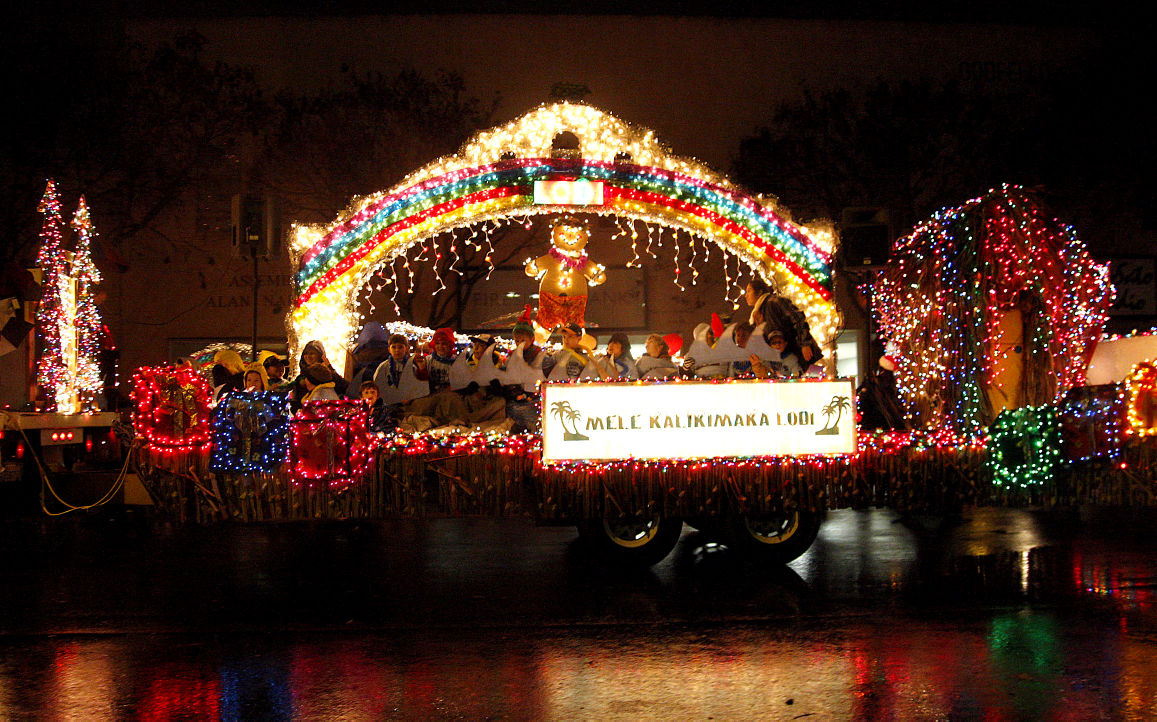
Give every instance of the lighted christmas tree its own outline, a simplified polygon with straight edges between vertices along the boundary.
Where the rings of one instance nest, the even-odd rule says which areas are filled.
[[[101,387],[98,360],[102,323],[94,300],[95,286],[102,279],[91,258],[91,245],[94,232],[88,207],[82,196],[71,225],[76,237],[75,252],[65,250],[61,205],[54,183],[50,180],[38,209],[45,216],[41,233],[41,247],[37,261],[42,273],[42,292],[37,319],[43,350],[39,360],[37,380],[47,399],[47,410],[67,413],[94,410]]]
[[[82,410],[94,410],[102,386],[98,362],[102,330],[102,322],[95,300],[95,285],[101,281],[101,275],[91,259],[91,245],[95,232],[85,200],[82,195],[71,225],[76,235],[76,242],[72,264],[72,275],[76,283],[76,314],[77,360],[76,386]]]
[[[47,392],[48,410],[55,410],[57,406],[57,389],[65,387],[66,381],[66,370],[61,347],[62,306],[59,290],[62,278],[67,278],[67,261],[63,246],[61,205],[53,182],[49,180],[43,197],[38,207],[44,218],[40,235],[41,243],[37,264],[41,270],[42,294],[37,313],[37,325],[42,343],[43,352],[38,362],[37,383]]]

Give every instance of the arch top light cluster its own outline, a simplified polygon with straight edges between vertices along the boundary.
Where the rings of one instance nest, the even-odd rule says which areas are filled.
[[[648,129],[637,128],[591,106],[563,102],[542,106],[503,126],[480,132],[454,155],[438,159],[408,176],[393,189],[359,198],[329,226],[295,226],[290,242],[295,264],[296,299],[287,323],[294,352],[310,338],[322,341],[336,363],[356,330],[357,292],[371,273],[429,237],[479,221],[576,210],[570,207],[534,204],[535,181],[583,179],[602,183],[603,205],[583,206],[582,211],[632,219],[694,233],[736,256],[758,275],[769,281],[802,310],[821,344],[831,343],[840,323],[833,299],[831,261],[836,239],[830,226],[800,226],[768,199],[749,195],[696,161],[672,155]],[[578,138],[581,158],[551,158],[554,139],[565,131]]]

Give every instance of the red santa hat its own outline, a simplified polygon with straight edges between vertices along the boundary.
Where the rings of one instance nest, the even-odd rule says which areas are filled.
[[[534,330],[530,316],[532,307],[529,304],[524,307],[524,310],[512,328],[512,334],[517,333],[521,331],[526,333],[533,334]]]
[[[715,337],[719,338],[723,335],[725,328],[723,321],[717,313],[712,313],[711,318],[711,329]]]
[[[455,335],[453,330],[447,327],[443,327],[436,330],[431,338],[430,345],[431,349],[433,349],[435,345],[440,339],[444,339],[451,347],[455,347]]]

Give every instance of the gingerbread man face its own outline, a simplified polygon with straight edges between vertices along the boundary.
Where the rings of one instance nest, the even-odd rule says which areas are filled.
[[[560,223],[552,228],[551,240],[553,245],[565,251],[574,252],[582,250],[587,244],[589,237],[589,233],[583,226],[564,223]]]

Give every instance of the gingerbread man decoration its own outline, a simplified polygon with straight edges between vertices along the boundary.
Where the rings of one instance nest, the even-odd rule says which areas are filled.
[[[539,280],[539,306],[536,321],[541,328],[549,330],[572,322],[585,327],[584,321],[588,287],[598,286],[606,281],[605,267],[590,260],[585,250],[590,234],[586,223],[573,217],[567,216],[557,219],[551,226],[551,248],[547,254],[526,262],[525,269],[527,275]]]

